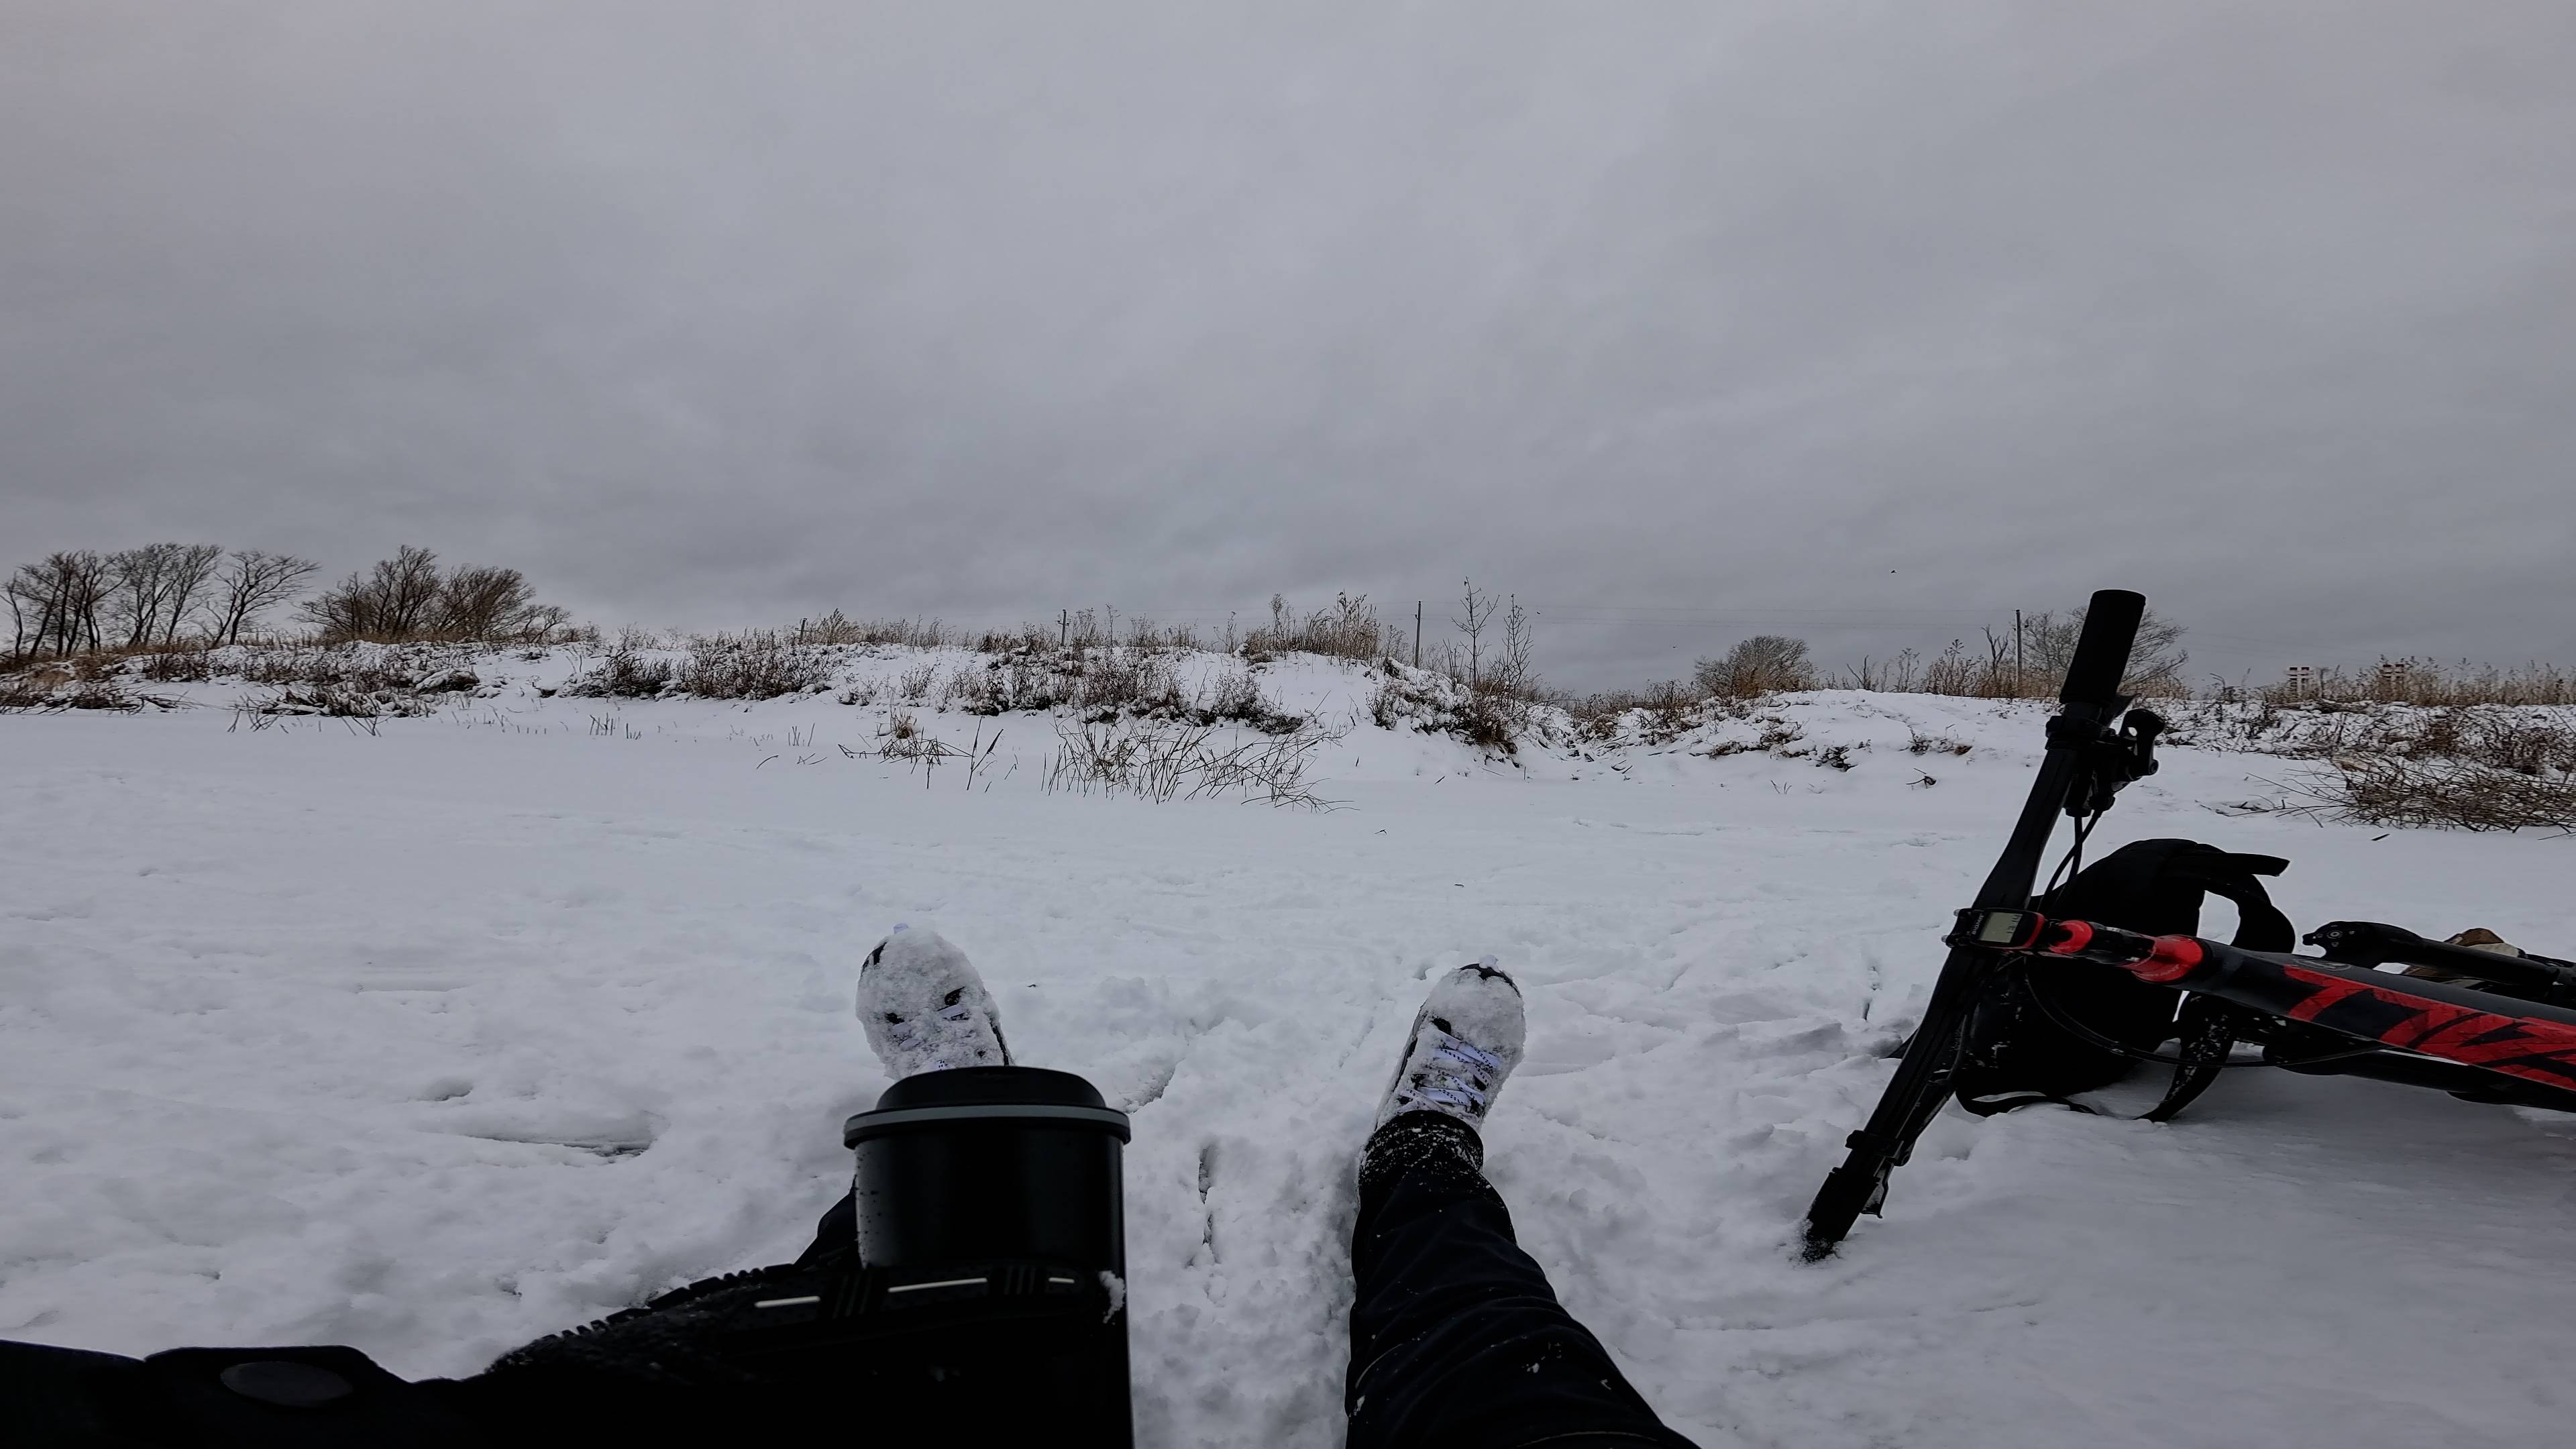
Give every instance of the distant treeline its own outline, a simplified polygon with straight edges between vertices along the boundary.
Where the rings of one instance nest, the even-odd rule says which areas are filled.
[[[538,603],[520,570],[482,565],[444,569],[429,549],[405,546],[396,555],[307,596],[317,564],[309,559],[257,549],[225,550],[221,545],[166,542],[117,551],[64,550],[18,568],[0,587],[11,617],[11,660],[29,661],[90,653],[237,643],[283,606],[323,642],[437,639],[513,640],[546,637],[569,617],[560,607]]]

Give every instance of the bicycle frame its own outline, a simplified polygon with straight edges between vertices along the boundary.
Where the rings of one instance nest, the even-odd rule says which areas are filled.
[[[2118,692],[2145,607],[2144,596],[2126,590],[2095,592],[2061,694],[2061,711],[2048,724],[2046,754],[2004,850],[1974,898],[1977,907],[2027,910],[2050,837],[2060,815],[2099,814],[2123,783],[2152,771],[2151,744],[2163,723],[2143,713],[2128,729],[2114,728],[2129,701]],[[1907,1161],[1915,1141],[1946,1099],[1976,1007],[1987,993],[1997,957],[1989,950],[1953,944],[1919,1026],[1905,1048],[1896,1073],[1864,1127],[1847,1138],[1848,1155],[1819,1188],[1804,1225],[1805,1258],[1814,1262],[1828,1255],[1863,1212],[1879,1212],[1892,1170]]]
[[[2303,1060],[2286,1055],[2285,1046],[2314,1036],[2279,1035],[2266,1046],[2266,1060],[2293,1070],[2365,1076],[2448,1091],[2475,1100],[2576,1111],[2576,1008],[2448,982],[2395,974],[2333,959],[2253,951],[2190,936],[2153,937],[2089,922],[1970,908],[1950,938],[1956,946],[2001,958],[2066,959],[2118,967],[2145,981],[2230,1002],[2236,1006],[2362,1046]],[[2365,932],[2393,950],[2387,959],[2433,956],[2433,964],[2526,982],[2553,993],[2570,987],[2566,964],[2547,957],[2516,958],[2452,947],[2392,927],[2338,921],[2308,938],[2350,941]]]

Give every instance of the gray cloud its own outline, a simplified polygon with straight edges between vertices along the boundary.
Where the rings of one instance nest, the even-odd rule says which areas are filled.
[[[405,540],[529,569],[553,595],[603,619],[724,625],[843,608],[1007,621],[1070,604],[1205,615],[1348,588],[1407,605],[1469,573],[1538,602],[1550,672],[1580,685],[1666,672],[1756,626],[1798,629],[1832,656],[1919,646],[2113,582],[2143,587],[2195,629],[2195,657],[2226,672],[2397,651],[2573,659],[2576,253],[2576,12],[2556,0],[2307,4],[1160,4],[128,3],[16,0],[0,9],[0,546],[11,552],[182,535],[297,549],[348,569]]]

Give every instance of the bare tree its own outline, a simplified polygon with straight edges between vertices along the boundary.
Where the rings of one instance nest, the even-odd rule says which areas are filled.
[[[123,646],[133,649],[152,642],[157,637],[172,585],[178,556],[187,546],[175,543],[154,543],[110,554],[107,559],[111,580],[110,605],[115,626],[123,633]]]
[[[327,638],[396,641],[416,637],[434,624],[441,582],[434,552],[423,548],[403,545],[394,558],[378,561],[369,572],[355,573],[305,603],[299,612]]]
[[[176,642],[180,630],[192,616],[209,603],[209,584],[224,553],[223,547],[215,544],[176,545],[166,560],[166,589],[160,642],[166,645]]]
[[[235,552],[215,580],[215,621],[209,636],[225,644],[237,643],[241,633],[265,611],[291,599],[318,568],[317,563],[295,556],[254,549]]]
[[[532,604],[521,613],[514,631],[515,636],[527,642],[540,644],[553,641],[558,631],[563,629],[571,620],[571,613],[565,606],[550,604]]]
[[[2128,694],[2181,692],[2183,669],[2189,657],[2180,645],[2185,629],[2149,610],[2141,621],[2122,688]],[[2033,684],[2054,694],[2072,662],[2087,610],[2083,605],[2061,614],[2044,611],[2025,620],[2023,635]]]
[[[353,574],[304,603],[299,611],[325,638],[391,642],[434,637],[465,639],[539,638],[562,625],[569,615],[562,608],[537,603],[520,570],[476,565],[442,572],[432,551],[408,545],[366,571]]]
[[[31,630],[28,609],[40,606],[39,596],[23,591],[19,576],[13,576],[0,584],[0,599],[5,599],[12,616],[12,645],[6,660],[12,663],[30,657]]]
[[[1518,698],[1528,698],[1535,692],[1537,683],[1534,668],[1534,614],[1519,604],[1516,595],[1509,596],[1503,615],[1504,634],[1500,684],[1504,690]]]
[[[21,566],[6,586],[18,624],[19,652],[39,657],[60,657],[102,646],[100,611],[112,587],[108,560],[93,551],[57,551],[38,563]]]
[[[1471,690],[1480,687],[1483,678],[1481,640],[1503,602],[1478,589],[1469,578],[1465,583],[1462,603],[1464,619],[1453,616],[1452,623],[1468,640],[1468,663],[1466,681]]]
[[[429,630],[437,623],[436,612],[441,596],[441,580],[434,552],[424,548],[403,545],[393,559],[378,561],[370,581],[373,596],[380,611],[379,629],[386,638],[409,638]]]
[[[531,589],[519,570],[501,567],[480,566],[456,569],[441,582],[433,620],[435,632],[470,639],[489,639],[519,632],[525,625],[527,616],[535,606]]]
[[[1982,693],[1988,697],[2005,698],[2018,696],[2022,686],[2018,671],[2011,665],[2015,650],[2015,636],[1985,625],[1982,631],[1989,658],[1985,670]]]

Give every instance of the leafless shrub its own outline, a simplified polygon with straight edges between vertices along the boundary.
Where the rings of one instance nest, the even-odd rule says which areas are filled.
[[[921,704],[926,702],[936,673],[936,664],[926,662],[905,671],[900,678],[897,688],[899,696],[907,703]]]
[[[1916,650],[1908,648],[1901,651],[1891,659],[1882,662],[1866,655],[1857,665],[1845,669],[1844,683],[1855,690],[1901,693],[1920,692],[1922,660]]]
[[[1058,722],[1059,749],[1045,779],[1046,790],[1133,796],[1158,803],[1180,798],[1236,796],[1242,800],[1319,809],[1328,806],[1305,779],[1316,750],[1335,737],[1310,725],[1291,734],[1228,742],[1218,726],[1172,721],[1130,719],[1108,724],[1069,719]]]
[[[960,669],[951,675],[940,689],[938,706],[942,711],[955,706],[967,714],[987,717],[1000,715],[1009,705],[994,676],[999,671]]]
[[[1954,638],[1943,652],[1924,667],[1921,682],[1921,692],[1939,695],[1993,697],[1996,690],[1991,672],[1982,667],[1982,662],[1970,655],[1964,640]]]
[[[1121,713],[1171,717],[1186,708],[1173,664],[1167,659],[1148,652],[1104,648],[1082,653],[1062,677],[1062,702],[1097,723]]]
[[[838,702],[847,706],[863,706],[873,703],[879,691],[878,682],[872,679],[863,679],[843,690],[838,697]]]
[[[1365,595],[1337,594],[1333,605],[1301,616],[1280,594],[1272,597],[1270,623],[1245,632],[1238,651],[1248,657],[1298,652],[1365,661],[1391,658],[1403,650],[1404,630],[1382,623]]]
[[[2330,769],[2290,783],[2286,792],[2304,802],[2277,807],[2293,813],[2313,813],[2385,827],[2424,827],[2510,831],[2534,827],[2576,832],[2576,775],[2563,771],[2537,776],[2456,757],[2412,758],[2394,755],[2343,755],[2333,758]]]
[[[1459,612],[1450,619],[1464,643],[1446,645],[1433,655],[1433,667],[1463,691],[1455,706],[1457,717],[1448,729],[1479,748],[1502,754],[1516,754],[1518,739],[1533,728],[1534,706],[1547,698],[1533,667],[1534,617],[1513,596],[1492,594],[1467,580],[1463,583]],[[1500,638],[1489,648],[1488,637],[1500,625]]]
[[[824,617],[800,621],[794,634],[796,644],[833,646],[838,645],[891,646],[921,649],[941,648],[955,641],[950,630],[938,619],[851,620],[837,608]]]
[[[1631,690],[1596,693],[1563,701],[1576,740],[1597,743],[1606,743],[1615,739],[1627,711],[1635,707],[1636,695]]]
[[[1919,756],[1930,754],[1965,756],[1972,751],[1974,745],[1944,734],[1927,734],[1909,724],[1908,753]]]
[[[344,687],[365,693],[408,692],[427,681],[444,681],[463,671],[472,653],[453,646],[414,645],[390,646],[349,643],[329,646],[291,645],[243,649],[238,673],[248,683],[267,685],[298,685]]]
[[[213,677],[214,667],[213,649],[201,644],[172,646],[153,651],[143,656],[140,672],[145,679],[157,682],[205,682]]]
[[[1291,733],[1310,723],[1307,717],[1280,709],[1263,694],[1258,679],[1250,669],[1239,669],[1217,676],[1190,706],[1185,717],[1199,725],[1230,723],[1246,725],[1265,734],[1282,735]]]
[[[1977,643],[1955,638],[1937,657],[1927,661],[1910,648],[1885,661],[1869,657],[1841,672],[1844,685],[1860,690],[1992,698],[2054,698],[2071,663],[2087,610],[2080,606],[2070,611],[2037,613],[2022,620],[2019,631],[1991,626],[1982,629]],[[2185,629],[2149,610],[2139,627],[2123,691],[2135,697],[2178,698],[2189,693],[2182,674],[2189,657],[2180,645]]]
[[[569,618],[562,608],[535,603],[530,585],[517,569],[474,565],[442,571],[433,551],[406,545],[397,554],[330,587],[301,606],[299,612],[323,640],[397,642],[419,639],[480,640],[542,640],[559,630]]]
[[[1127,649],[1146,652],[1179,653],[1199,651],[1204,647],[1193,625],[1186,623],[1163,625],[1141,617],[1130,621],[1125,642]]]
[[[2404,705],[2324,702],[2289,708],[2259,697],[2250,699],[2199,701],[2171,711],[2174,744],[2311,759],[2383,756],[2416,760],[2455,758],[2493,770],[2535,776],[2576,769],[2576,710],[2529,706],[2475,705],[2422,708]]]
[[[809,691],[826,685],[832,671],[832,657],[824,648],[796,644],[772,630],[698,636],[692,640],[689,657],[678,667],[677,684],[682,692],[702,698],[758,700]]]
[[[2087,612],[2086,605],[2062,612],[2043,612],[2026,617],[2021,628],[2019,678],[2012,694],[2055,697],[2072,662]],[[2164,618],[2151,609],[2146,612],[2136,634],[2122,691],[2135,697],[2177,697],[2188,693],[2183,674],[2189,656],[2181,645],[2184,627]],[[2011,636],[2002,636],[1999,646],[1989,649],[1993,670],[1999,675],[2011,665]],[[1994,630],[1988,630],[1990,644],[1998,639]]]
[[[1381,728],[1395,729],[1408,725],[1422,733],[1447,734],[1487,752],[1508,756],[1517,754],[1517,740],[1510,727],[1510,718],[1502,711],[1485,706],[1465,684],[1442,673],[1411,670],[1385,663],[1369,701],[1370,718]]]
[[[1715,697],[1741,699],[1814,687],[1815,670],[1809,658],[1809,647],[1804,640],[1778,635],[1756,635],[1736,643],[1723,657],[1699,660],[1693,678],[1705,694]]]
[[[986,631],[975,638],[970,647],[981,653],[995,655],[1018,653],[1031,654],[1055,650],[1061,642],[1057,628],[1033,623],[1022,624],[1018,631]]]
[[[665,693],[675,681],[676,672],[670,661],[648,658],[621,642],[621,646],[604,657],[601,663],[565,684],[563,691],[567,696],[602,698],[652,698]]]
[[[1557,701],[1566,711],[1577,739],[1603,745],[1619,739],[1632,725],[1635,740],[1650,746],[1662,746],[1722,718],[1745,718],[1750,707],[1748,702],[1704,695],[1697,682],[1661,681],[1642,690],[1617,690]]]

